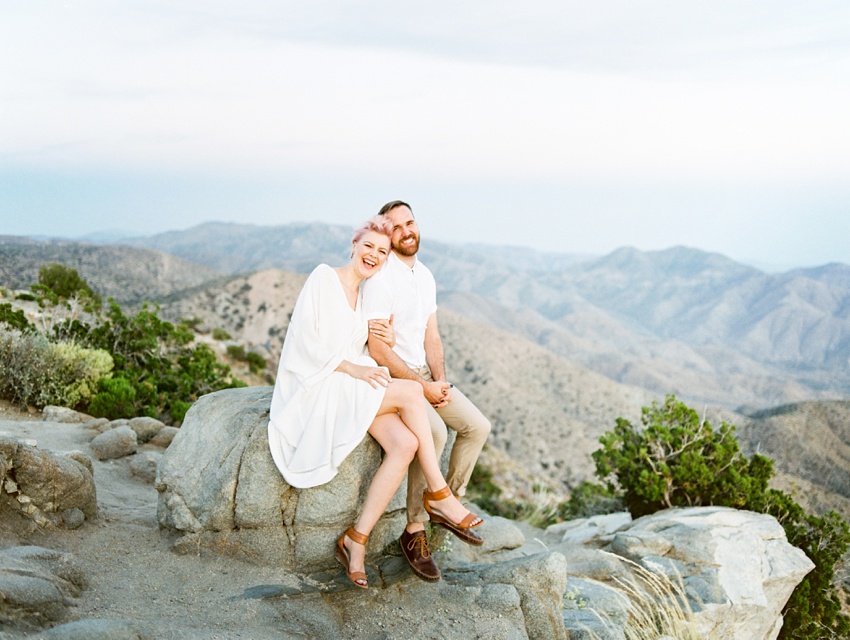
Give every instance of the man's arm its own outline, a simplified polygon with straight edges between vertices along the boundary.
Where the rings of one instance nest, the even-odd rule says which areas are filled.
[[[427,322],[424,340],[424,346],[426,357],[426,362],[435,381],[445,381],[444,351],[438,328],[437,321],[436,312],[430,315]]]
[[[380,365],[388,368],[392,377],[417,381],[423,388],[423,392],[429,403],[436,407],[445,406],[451,398],[449,392],[450,386],[444,381],[428,381],[424,379],[411,369],[407,365],[393,350],[388,344],[376,336],[369,335],[368,344],[370,356]],[[440,353],[442,353],[442,347],[440,343]]]
[[[387,367],[392,377],[397,378],[413,380],[422,383],[426,382],[406,365],[406,363],[398,356],[388,344],[376,336],[370,334],[368,338],[368,347],[370,356],[381,366]]]

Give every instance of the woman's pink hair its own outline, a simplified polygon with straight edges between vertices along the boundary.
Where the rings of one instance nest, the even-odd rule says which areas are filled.
[[[383,216],[374,216],[366,221],[357,228],[356,228],[352,237],[352,243],[355,244],[361,240],[366,233],[371,232],[376,232],[391,238],[392,236],[392,223]]]

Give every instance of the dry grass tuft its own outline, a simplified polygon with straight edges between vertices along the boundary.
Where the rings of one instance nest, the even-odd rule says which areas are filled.
[[[706,640],[713,639],[713,635],[701,635],[696,624],[695,617],[687,597],[681,576],[677,575],[673,578],[662,573],[655,573],[632,561],[614,554],[610,554],[631,567],[634,578],[629,579],[615,578],[616,588],[628,599],[629,605],[626,612],[628,617],[626,625],[622,630],[627,640]],[[621,625],[616,624],[604,613],[595,612],[608,630],[613,630]],[[594,640],[604,639],[592,630],[588,630]]]

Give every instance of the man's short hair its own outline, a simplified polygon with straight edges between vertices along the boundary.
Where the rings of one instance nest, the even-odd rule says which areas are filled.
[[[408,204],[400,200],[396,200],[387,203],[380,209],[377,215],[382,216],[394,209],[398,207],[403,206],[407,207],[412,213],[412,207]]]

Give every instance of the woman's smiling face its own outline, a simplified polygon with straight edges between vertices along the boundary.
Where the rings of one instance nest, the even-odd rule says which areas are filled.
[[[357,273],[364,278],[368,278],[379,270],[385,262],[390,252],[390,238],[383,234],[369,230],[353,246],[352,265]]]

